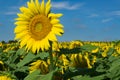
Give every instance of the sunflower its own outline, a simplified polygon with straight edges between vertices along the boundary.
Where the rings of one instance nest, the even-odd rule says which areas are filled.
[[[10,77],[3,75],[4,76],[0,76],[0,80],[15,80],[10,78]]]
[[[50,46],[50,45],[49,41],[53,41],[51,42],[57,41],[56,35],[60,36],[64,33],[63,26],[60,22],[61,21],[57,18],[59,18],[63,15],[60,13],[51,13],[50,8],[51,10],[51,0],[48,0],[45,5],[45,3],[44,0],[40,3],[39,0],[29,0],[31,1],[27,2],[27,7],[20,7],[20,9],[21,13],[18,13],[18,18],[14,19],[16,20],[15,24],[16,26],[14,32],[16,35],[15,34],[15,39],[19,40],[20,42],[20,46],[22,47],[26,46],[25,48],[28,52],[28,50],[32,50],[35,54],[36,51],[39,52],[39,50],[43,50],[41,51],[48,50]]]
[[[32,66],[29,67],[30,73],[34,72],[36,70],[40,70],[42,74],[47,74],[49,71],[49,67],[48,63],[42,60],[38,60],[30,64]]]

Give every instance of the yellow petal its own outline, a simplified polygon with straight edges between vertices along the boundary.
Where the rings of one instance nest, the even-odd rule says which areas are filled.
[[[44,40],[45,39],[41,40],[41,45],[40,46],[42,51],[44,51],[45,45]]]
[[[38,8],[40,7],[39,0],[35,0],[35,3]]]
[[[62,35],[64,32],[64,30],[60,28],[53,27],[52,30],[54,33],[60,36],[62,36]]]
[[[39,0],[37,0],[35,1],[36,5],[36,9],[38,10],[38,13],[40,13],[40,7]]]
[[[41,39],[40,41],[37,41],[37,52],[41,49],[43,52],[44,50],[44,45],[43,47],[44,42],[43,44]]]
[[[40,49],[39,42],[41,41],[36,41],[36,43],[37,53],[38,53]]]
[[[57,39],[54,33],[50,32],[48,35],[48,39],[52,41],[57,41]]]
[[[22,13],[27,15],[28,16],[32,17],[34,15],[29,8],[23,7],[21,7],[20,10]]]
[[[18,21],[14,23],[17,25],[28,25],[30,23],[27,21]]]
[[[33,12],[31,13],[37,14],[38,12],[35,6],[35,2],[34,4],[33,0],[30,1],[32,2],[27,2],[28,8]]]
[[[60,22],[58,19],[52,19],[50,23],[52,24],[56,24]]]
[[[31,38],[27,41],[26,48],[28,50],[30,50],[34,44],[34,40],[35,39]]]
[[[48,50],[50,46],[49,43],[48,39],[45,39],[44,41],[45,45],[45,49]]]
[[[64,14],[58,13],[59,14],[50,13],[48,16],[48,18],[58,18],[62,16]]]
[[[40,8],[41,12],[40,10],[41,14],[44,14],[45,10],[44,0],[42,0]]]
[[[63,25],[58,23],[59,24],[54,24],[53,27],[63,28],[64,26]]]
[[[53,27],[53,30],[59,32],[64,33],[64,30],[61,28],[59,28]]]
[[[23,31],[20,33],[16,34],[16,35],[15,39],[19,39],[23,37],[27,34],[29,33],[27,31]]]
[[[34,10],[35,14],[38,14],[40,12],[37,10],[37,6],[36,6],[34,1],[32,0],[31,0],[31,4]]]
[[[92,68],[91,64],[90,66],[90,61],[87,56],[84,56],[84,57],[86,60],[88,67],[88,68]]]
[[[30,17],[24,14],[18,14],[20,13],[17,14],[19,18],[22,18],[26,20],[30,20]]]
[[[37,46],[38,44],[36,40],[33,47],[32,45],[32,50],[34,54],[37,50],[38,53],[37,48]]]
[[[50,11],[51,7],[51,3],[50,5],[51,0],[47,0],[49,1],[46,3],[45,15],[47,16]]]
[[[30,37],[31,36],[27,35],[23,38],[22,38],[20,43],[21,47],[25,46],[27,42],[30,38]]]
[[[14,31],[14,33],[18,33],[23,31],[26,30],[27,30],[27,29],[26,25],[25,27],[19,26],[17,26]]]

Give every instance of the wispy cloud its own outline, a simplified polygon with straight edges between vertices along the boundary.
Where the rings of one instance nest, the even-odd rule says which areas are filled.
[[[103,18],[102,23],[104,23],[108,22],[112,20],[112,18],[106,18],[108,19],[104,19]]]
[[[61,9],[74,10],[79,8],[83,6],[85,4],[83,3],[79,3],[71,5],[69,2],[53,2],[52,5],[53,8],[57,9]]]
[[[115,15],[120,16],[120,10],[118,11],[113,11],[109,14],[111,15]]]
[[[17,13],[19,10],[19,6],[11,6],[11,8],[10,6],[8,10],[3,13],[6,15],[13,15],[17,14]]]
[[[13,6],[9,7],[10,9],[17,10],[21,7],[19,6]]]
[[[94,13],[92,14],[91,14],[87,17],[93,18],[94,17],[98,17],[99,15]]]
[[[82,29],[86,29],[88,27],[84,24],[79,24],[75,27]]]
[[[8,15],[13,15],[18,13],[15,11],[12,12],[11,10],[10,12],[6,12],[3,14]]]

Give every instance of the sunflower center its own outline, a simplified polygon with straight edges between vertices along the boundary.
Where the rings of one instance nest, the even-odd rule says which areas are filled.
[[[42,29],[42,24],[41,23],[37,23],[35,27],[35,31],[38,32],[40,32]]]
[[[52,28],[52,23],[51,25],[50,21],[46,16],[42,15],[37,15],[33,17],[30,21],[29,26],[29,30],[31,37],[37,40],[42,40],[43,39],[48,35]]]

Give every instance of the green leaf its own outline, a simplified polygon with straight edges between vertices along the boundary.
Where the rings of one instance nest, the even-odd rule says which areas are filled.
[[[90,77],[86,75],[84,76],[78,75],[80,76],[76,76],[71,79],[76,80],[92,80],[94,79],[90,79]],[[98,80],[98,79],[97,78],[97,80]]]
[[[18,57],[18,54],[17,56],[16,51],[11,50],[9,51],[8,52],[8,53],[10,56],[8,60],[9,64],[11,63],[15,63],[15,61]]]
[[[30,68],[27,66],[23,66],[23,67],[18,68],[14,71],[18,72],[17,71],[25,72]]]
[[[113,48],[109,48],[109,50],[107,54],[110,55],[112,55],[115,49]]]
[[[105,76],[106,75],[102,75],[91,77],[89,75],[81,76],[83,75],[80,75],[72,77],[73,80],[103,80]]]
[[[56,70],[52,71],[49,73],[45,75],[43,75],[37,78],[37,80],[53,80],[53,77]]]
[[[0,46],[0,54],[3,50]]]
[[[103,75],[95,76],[96,77],[91,77],[90,80],[104,80],[105,77],[104,73]]]
[[[84,45],[80,47],[80,48],[86,51],[90,52],[95,49],[99,47],[93,45],[87,44]]]
[[[30,74],[26,77],[25,78],[24,80],[37,80],[38,75],[39,77],[40,71],[41,70],[36,70]],[[40,80],[42,80],[41,78]]]
[[[8,52],[9,54],[13,54],[17,52],[13,50],[9,50]]]
[[[110,67],[109,71],[114,71],[118,68],[117,67],[119,68],[120,66],[120,59],[118,59],[116,60],[111,63],[111,67]]]
[[[15,63],[15,60],[19,58],[20,56],[24,54],[24,56],[26,52],[25,52],[24,48],[21,48],[17,50],[15,54],[15,51],[11,51],[11,50],[7,53],[12,54],[10,57],[9,63],[10,62],[11,63]]]
[[[80,79],[83,80],[81,79],[82,75],[80,75],[72,77],[73,80],[78,80]],[[87,76],[86,78],[88,79]],[[84,80],[86,80],[85,78]]]
[[[49,55],[49,53],[47,52],[42,52],[38,53],[37,57],[41,57],[39,58],[44,59],[48,57]]]
[[[16,69],[16,65],[14,64],[8,64],[9,68]]]
[[[24,58],[24,59],[17,64],[17,67],[21,67],[30,62],[35,58],[35,55],[33,53],[29,52]]]
[[[24,48],[21,48],[17,50],[16,54],[19,55],[25,54],[26,52]]]
[[[26,77],[25,78],[24,80],[53,80],[53,78],[54,72],[57,70],[52,71],[49,73],[45,75],[40,75],[39,76],[40,72],[41,71],[37,70],[33,72]]]

